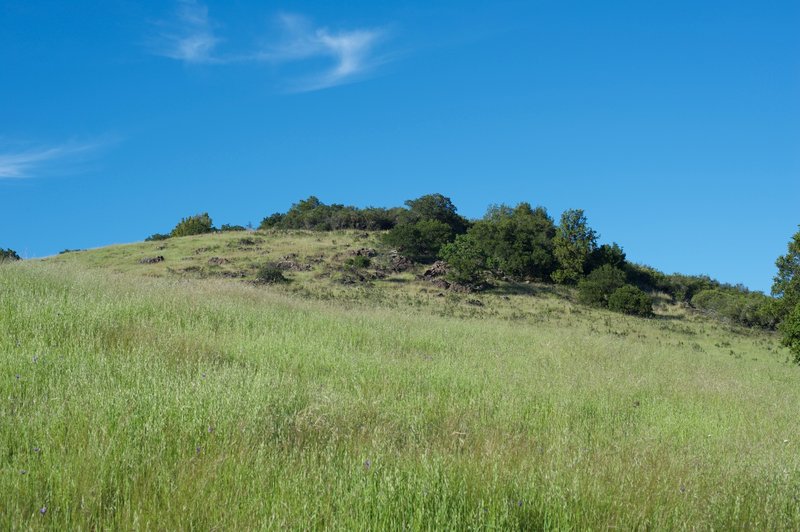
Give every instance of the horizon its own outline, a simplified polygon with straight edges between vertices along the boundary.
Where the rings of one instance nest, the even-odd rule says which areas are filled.
[[[543,205],[556,221],[564,209],[582,208],[603,242],[621,244],[629,259],[669,273],[699,274],[769,293],[777,259],[800,223],[800,135],[799,4],[787,1],[764,6],[747,2],[574,5],[499,3],[352,3],[342,7],[305,2],[266,7],[256,2],[78,2],[67,5],[12,0],[0,6],[0,66],[10,80],[0,88],[0,195],[2,199],[0,248],[11,248],[27,259],[133,241],[170,229],[183,217],[207,210],[215,222],[257,226],[261,219],[313,194],[328,204],[389,207],[434,191],[450,197],[462,215],[476,220],[494,203]]]

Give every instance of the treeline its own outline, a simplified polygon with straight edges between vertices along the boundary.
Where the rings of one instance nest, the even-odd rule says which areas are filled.
[[[383,242],[413,260],[424,263],[442,259],[448,264],[450,281],[480,288],[498,280],[543,282],[576,286],[579,300],[585,304],[643,316],[652,315],[651,293],[665,293],[675,302],[684,303],[702,312],[740,325],[769,329],[780,328],[797,353],[800,348],[800,287],[800,231],[790,243],[789,254],[778,259],[779,274],[770,297],[738,285],[724,284],[705,275],[666,274],[652,267],[629,262],[621,246],[616,243],[598,243],[599,235],[590,226],[583,210],[571,209],[562,213],[557,224],[544,207],[521,203],[514,206],[492,205],[481,219],[469,220],[460,215],[450,199],[440,194],[430,194],[406,201],[403,207],[382,208],[374,207],[361,208],[339,204],[328,205],[313,196],[293,204],[287,212],[270,214],[262,220],[258,229],[296,229],[323,231],[347,229],[384,231]],[[225,225],[216,229],[207,213],[182,219],[170,233],[152,235],[148,240],[228,230],[245,230],[242,226]]]

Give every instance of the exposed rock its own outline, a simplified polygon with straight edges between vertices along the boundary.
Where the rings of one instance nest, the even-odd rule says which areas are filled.
[[[403,272],[408,270],[412,268],[414,264],[413,261],[406,257],[393,250],[388,255],[388,266],[390,271],[397,273]]]
[[[155,257],[143,258],[139,260],[140,265],[141,264],[153,264],[162,262],[166,259],[162,256],[157,256]]]
[[[444,276],[447,272],[448,268],[446,263],[442,261],[437,261],[422,274],[422,278],[426,280],[430,280]]]
[[[275,263],[275,267],[281,270],[286,271],[308,271],[312,269],[311,265],[300,263],[290,259],[289,260],[288,256],[283,259]]]
[[[370,248],[359,248],[361,249],[351,250],[348,255],[354,256],[375,257],[377,254],[377,250]]]
[[[213,257],[208,260],[208,264],[211,265],[216,266],[220,266],[229,263],[229,260],[221,257]]]

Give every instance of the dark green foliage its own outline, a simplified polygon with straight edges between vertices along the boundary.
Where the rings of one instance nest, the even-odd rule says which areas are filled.
[[[604,265],[593,271],[578,283],[578,298],[580,302],[589,305],[601,307],[608,306],[610,296],[618,289],[626,284],[626,277],[624,272],[618,268],[608,265]]]
[[[632,285],[627,284],[615,290],[608,299],[608,306],[609,310],[631,315],[646,317],[653,315],[652,300],[644,291]]]
[[[676,302],[690,302],[695,295],[701,291],[715,288],[720,286],[720,283],[706,275],[695,276],[680,274],[667,275],[664,283],[663,290],[671,296]]]
[[[371,207],[360,209],[356,207],[337,204],[327,205],[323,203],[314,195],[295,204],[285,213],[275,213],[263,219],[258,229],[301,229],[323,231],[346,229],[373,230],[384,230],[389,229],[397,223],[397,218],[404,209],[387,209]]]
[[[354,256],[347,259],[345,263],[348,267],[349,266],[356,268],[368,268],[371,264],[371,259],[366,256],[357,255],[359,256]]]
[[[780,299],[778,308],[781,316],[786,316],[793,312],[796,307],[800,304],[800,230],[793,235],[792,239],[789,243],[787,253],[777,259],[776,264],[778,271],[774,279],[772,290],[772,295]]]
[[[453,240],[455,236],[451,228],[443,222],[435,220],[421,220],[415,223],[410,223],[399,224],[384,236],[384,240],[387,245],[397,248],[400,252],[416,261],[427,262],[432,261],[438,254],[443,245]]]
[[[285,283],[289,281],[284,275],[282,270],[274,263],[267,263],[258,268],[256,275],[256,282],[264,284],[270,284]]]
[[[553,241],[554,247],[554,255],[558,264],[556,271],[552,274],[552,278],[558,283],[565,284],[573,284],[578,282],[584,275],[591,255],[597,247],[597,233],[589,227],[583,210],[573,209],[563,213]]]
[[[440,194],[425,195],[413,200],[407,200],[405,203],[409,209],[401,215],[400,223],[408,224],[426,220],[434,220],[442,223],[450,227],[454,235],[465,233],[469,225],[468,221],[464,218],[457,214],[457,209],[450,199]]]
[[[13,250],[9,248],[10,249],[4,249],[0,248],[0,263],[4,262],[8,262],[21,260],[20,256]]]
[[[613,242],[611,245],[603,244],[590,253],[588,264],[588,271],[596,269],[604,265],[609,265],[617,268],[624,269],[626,265],[626,255],[620,246]]]
[[[774,300],[758,292],[751,292],[733,288],[714,288],[700,291],[692,297],[691,302],[693,307],[715,317],[728,320],[734,323],[749,327],[758,327],[772,330],[777,325],[777,315],[775,311]]]
[[[178,237],[202,234],[213,232],[215,230],[211,219],[207,212],[182,219],[172,231],[170,236],[174,237]]]
[[[222,232],[233,232],[246,231],[247,229],[246,227],[239,225],[224,224],[218,229]]]
[[[145,240],[146,242],[153,241],[161,241],[170,238],[170,235],[168,234],[154,233],[146,238]]]
[[[782,334],[782,343],[789,348],[793,356],[794,362],[800,364],[800,305],[797,305],[784,319],[780,326],[780,330]]]
[[[454,242],[446,244],[441,248],[440,257],[447,262],[450,268],[447,274],[448,279],[455,282],[468,285],[476,285],[484,283],[487,267],[487,258],[480,245],[476,241],[475,236],[471,231],[466,234],[458,235]]]
[[[527,203],[521,203],[513,209],[503,205],[491,207],[482,221],[476,222],[469,230],[472,240],[486,258],[486,265],[495,275],[519,279],[549,280],[556,264],[553,252],[553,240],[556,230],[553,221],[542,207],[533,208]]]

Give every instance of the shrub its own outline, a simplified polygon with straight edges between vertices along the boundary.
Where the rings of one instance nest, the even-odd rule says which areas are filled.
[[[0,263],[8,261],[8,262],[21,260],[20,256],[12,249],[4,249],[0,248]]]
[[[456,236],[456,240],[443,246],[440,253],[441,258],[448,263],[449,269],[447,275],[448,279],[462,284],[471,285],[481,284],[485,281],[486,257],[472,232]]]
[[[791,313],[789,313],[780,326],[780,330],[783,336],[782,343],[789,348],[793,356],[794,362],[800,364],[800,304],[798,304]]]
[[[170,234],[154,233],[146,238],[145,240],[146,242],[155,241],[161,241],[170,238]]]
[[[395,247],[404,254],[418,261],[431,261],[435,259],[443,245],[453,240],[454,236],[451,227],[441,221],[433,220],[422,220],[412,224],[399,224],[385,235],[384,240],[388,245]]]
[[[759,327],[769,329],[774,328],[778,320],[778,314],[774,300],[758,292],[747,292],[734,288],[717,288],[703,290],[694,295],[691,300],[691,305],[697,309],[715,317],[727,320],[748,327]]]
[[[635,286],[626,284],[613,292],[608,300],[608,308],[613,311],[620,312],[626,314],[646,317],[653,315],[652,302],[651,298],[644,292]]]
[[[604,307],[608,306],[610,296],[618,289],[626,284],[626,280],[625,273],[619,269],[609,265],[604,265],[593,271],[585,278],[580,281],[578,287],[578,295],[579,301],[585,304],[595,306]]]
[[[177,237],[195,235],[213,232],[215,230],[211,219],[207,212],[182,219],[172,231],[170,236]]]
[[[247,229],[246,227],[239,225],[223,224],[220,228],[221,233],[222,232],[233,232],[246,231]]]
[[[371,260],[369,257],[360,255],[351,257],[346,261],[346,265],[356,268],[368,268],[371,264]]]
[[[274,263],[266,263],[257,270],[256,277],[256,282],[264,284],[270,284],[285,283],[289,281],[283,274],[283,271]]]

